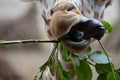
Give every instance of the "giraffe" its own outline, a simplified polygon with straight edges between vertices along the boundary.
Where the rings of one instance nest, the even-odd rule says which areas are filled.
[[[101,39],[104,34],[104,28],[102,24],[99,22],[103,19],[104,13],[105,8],[106,8],[110,5],[112,0],[40,0],[40,3],[42,12],[42,16],[45,23],[44,26],[49,38],[52,40],[56,40],[60,39],[64,36],[72,36],[72,37],[65,39],[67,40],[63,39],[62,38],[61,43],[71,52],[75,52],[76,54],[85,50],[90,44],[92,42],[96,39],[100,39]],[[61,62],[65,69],[69,70],[72,74],[71,75],[71,80],[77,80],[76,77],[74,73],[73,67],[71,62],[67,63],[63,62],[61,58],[61,52],[60,50],[58,55]],[[55,73],[56,73],[54,77],[50,75],[49,69],[47,69],[43,76],[43,80],[61,80],[58,75],[56,71]],[[84,36],[84,40],[82,36],[82,38],[78,39],[78,37],[74,37],[74,32],[76,35],[77,31],[84,31],[84,35],[86,35],[87,37]],[[92,34],[94,31],[95,35],[96,36],[89,35],[90,34]],[[53,64],[53,69],[55,69],[55,64]],[[53,58],[53,62],[55,62],[55,58]],[[88,35],[90,36],[88,38]],[[89,38],[91,37],[93,37],[93,38]],[[94,37],[95,39],[93,39]]]

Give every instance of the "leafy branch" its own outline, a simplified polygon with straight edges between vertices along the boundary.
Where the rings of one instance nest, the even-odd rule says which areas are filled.
[[[53,62],[52,60],[55,56],[56,58],[56,67],[55,65],[54,69],[55,67],[58,74],[61,79],[62,80],[71,80],[71,74],[69,70],[65,70],[63,66],[58,58],[58,53],[57,48],[58,50],[58,44],[60,44],[60,46],[62,54],[62,58],[64,62],[66,62],[71,61],[73,65],[74,71],[75,75],[76,73],[77,79],[78,80],[92,80],[92,75],[93,77],[92,71],[90,65],[91,65],[95,68],[96,72],[100,75],[97,78],[97,80],[120,80],[120,69],[116,70],[115,68],[114,70],[114,66],[112,62],[112,58],[109,57],[108,53],[109,53],[105,48],[102,43],[98,40],[99,43],[104,52],[98,51],[92,51],[91,47],[87,47],[89,48],[85,51],[78,54],[72,53],[67,50],[60,42],[61,41],[55,40],[51,40],[53,41],[47,40],[31,39],[27,40],[16,40],[10,41],[0,40],[0,45],[16,44],[27,43],[54,43],[54,46],[52,51],[47,61],[39,68],[40,70],[36,76],[35,76],[34,80],[42,80],[43,75],[45,70],[48,68],[49,68],[51,75],[54,76],[55,74],[55,72],[53,68]],[[111,25],[107,22],[106,21],[102,21],[102,23],[105,27],[105,33],[109,34],[110,33],[114,30],[113,29]]]

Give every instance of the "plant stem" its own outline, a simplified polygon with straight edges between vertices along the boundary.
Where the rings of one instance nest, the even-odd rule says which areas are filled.
[[[44,71],[43,69],[41,72],[41,73],[40,77],[37,79],[42,80],[43,75]]]
[[[0,40],[0,45],[15,44],[28,43],[57,43],[61,41],[53,40],[49,41],[51,40],[46,40],[34,39],[30,39],[28,40],[14,40],[10,41]]]
[[[107,57],[108,61],[110,64],[114,78],[116,80],[115,71],[114,73],[114,68],[113,68],[110,60],[108,54],[109,53],[105,48],[102,43],[98,40],[99,43],[105,53]]]
[[[55,46],[52,51],[48,59],[48,61],[52,59],[55,54],[56,50],[58,47],[58,43],[56,43]]]
[[[40,70],[41,74],[39,80],[41,80],[44,72],[46,69],[48,65],[48,64],[52,59],[55,54],[56,51],[58,47],[58,43],[56,43],[48,59],[42,66],[44,66],[43,70]]]
[[[57,62],[58,60],[59,62],[58,55],[58,44],[56,44],[57,46],[57,51],[55,55],[56,55]]]

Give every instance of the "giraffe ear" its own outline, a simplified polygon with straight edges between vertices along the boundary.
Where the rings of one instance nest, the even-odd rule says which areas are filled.
[[[110,4],[111,6],[111,4],[113,0],[109,0],[106,4],[105,7],[107,8]]]

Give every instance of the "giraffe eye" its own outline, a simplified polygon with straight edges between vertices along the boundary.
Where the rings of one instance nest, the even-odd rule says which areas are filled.
[[[50,15],[52,16],[54,12],[52,11],[54,10],[50,10]]]
[[[75,8],[73,7],[69,7],[68,6],[67,11],[71,11]]]

